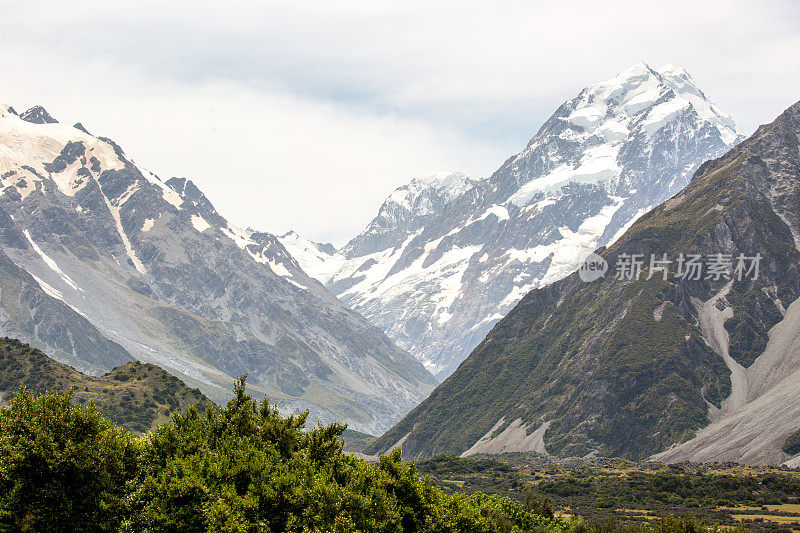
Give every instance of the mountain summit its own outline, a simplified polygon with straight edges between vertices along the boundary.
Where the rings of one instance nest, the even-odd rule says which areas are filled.
[[[42,106],[35,106],[18,115],[21,119],[34,124],[47,124],[58,123],[58,121],[51,116]]]
[[[302,266],[346,303],[383,329],[393,340],[419,358],[440,380],[450,375],[491,329],[528,291],[563,278],[578,267],[582,258],[597,247],[612,244],[637,218],[682,189],[702,161],[721,155],[743,137],[731,118],[710,101],[685,70],[669,65],[656,70],[641,62],[604,82],[592,85],[559,107],[520,153],[508,159],[491,177],[482,180],[452,179],[414,180],[388,197],[367,229],[336,254],[308,253],[283,240]]]
[[[274,235],[238,228],[227,221],[190,179],[173,178],[166,181],[131,161],[117,144],[81,129],[49,121],[44,109],[31,110],[19,117],[3,105],[0,109],[0,319],[4,332],[45,350],[53,357],[86,372],[103,373],[132,359],[158,364],[218,401],[228,396],[233,380],[248,372],[248,384],[287,411],[311,409],[311,421],[346,421],[355,429],[375,434],[386,429],[431,391],[436,381],[415,359],[392,343],[379,329],[348,309],[315,280],[307,276]]]
[[[797,431],[800,412],[800,189],[800,101],[719,159],[704,163],[684,190],[636,221],[617,242],[591,260],[609,266],[606,276],[587,276],[584,269],[556,283],[530,292],[489,334],[462,365],[419,406],[374,444],[371,453],[401,445],[408,458],[438,455],[535,451],[561,456],[620,456],[638,460],[661,452],[656,458],[665,461],[735,461],[767,465],[793,460],[783,445]]]

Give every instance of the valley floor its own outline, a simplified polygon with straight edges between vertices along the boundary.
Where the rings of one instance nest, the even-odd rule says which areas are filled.
[[[579,515],[594,523],[616,530],[627,525],[652,523],[664,515],[693,516],[708,524],[727,526],[743,525],[751,531],[800,531],[800,470],[781,467],[753,467],[730,464],[686,464],[635,463],[614,459],[555,461],[532,454],[511,453],[491,456],[482,455],[469,458],[438,457],[418,463],[419,472],[445,491],[466,493],[481,492],[505,495],[520,499],[548,499],[555,511],[567,515]]]

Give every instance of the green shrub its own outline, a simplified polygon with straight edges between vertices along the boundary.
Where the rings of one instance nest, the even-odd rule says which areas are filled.
[[[110,530],[117,521],[121,503],[125,496],[128,482],[133,479],[136,469],[136,449],[132,438],[103,417],[92,403],[87,407],[72,402],[72,393],[60,396],[53,391],[37,397],[21,387],[8,406],[0,409],[0,529],[5,530],[52,531],[93,531]]]
[[[784,444],[782,448],[784,452],[792,456],[800,454],[800,430],[799,430],[788,437]]]
[[[571,529],[574,524],[554,516],[547,502],[525,504],[513,499],[483,494],[449,495],[419,476],[415,464],[402,462],[399,449],[382,458],[375,466],[342,451],[343,425],[333,424],[304,431],[307,414],[284,417],[265,400],[260,404],[245,393],[244,377],[235,385],[235,397],[219,410],[207,409],[202,416],[194,406],[173,416],[169,422],[136,440],[102,417],[92,403],[88,408],[71,403],[71,394],[62,397],[53,392],[37,397],[22,388],[7,408],[0,408],[0,531],[174,531],[247,532],[251,531],[322,532],[518,532],[556,533]]]

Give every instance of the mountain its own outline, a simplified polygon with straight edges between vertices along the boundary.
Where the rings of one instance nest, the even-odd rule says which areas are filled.
[[[413,179],[393,192],[382,204],[377,215],[363,232],[338,251],[329,243],[316,243],[292,231],[278,238],[307,274],[324,283],[336,293],[340,293],[350,288],[355,279],[379,263],[391,265],[391,253],[386,261],[386,252],[402,248],[403,244],[427,226],[435,223],[435,219],[450,202],[473,187],[476,181],[461,172],[436,172]]]
[[[376,217],[361,234],[349,242],[341,252],[346,258],[363,257],[393,248],[399,249],[408,239],[421,231],[427,226],[432,224],[450,202],[471,189],[476,182],[464,174],[457,172],[438,172],[414,179],[409,183],[395,190],[383,203]]]
[[[21,119],[34,124],[43,124],[58,123],[58,121],[51,116],[42,106],[35,106],[18,115]],[[11,107],[9,109],[12,113],[16,114]]]
[[[53,390],[66,393],[70,388],[74,389],[74,401],[81,403],[94,402],[105,416],[127,430],[139,434],[149,431],[167,420],[172,412],[185,410],[189,405],[195,405],[202,412],[214,404],[197,389],[190,389],[181,381],[155,365],[129,362],[100,377],[87,376],[68,366],[57,362],[39,351],[17,340],[5,337],[0,339],[0,401],[7,402],[21,385],[38,394]]]
[[[141,434],[154,429],[168,420],[172,413],[182,411],[194,404],[201,413],[215,405],[197,389],[189,389],[182,381],[155,365],[129,362],[100,377],[84,374],[67,365],[59,363],[38,350],[15,339],[0,337],[0,404],[7,403],[21,385],[39,395],[54,389],[62,393],[74,389],[74,402],[87,404],[92,400],[104,415],[118,425],[135,434]],[[377,437],[346,428],[342,436],[346,451],[359,452],[365,447],[375,441]]]
[[[65,303],[61,293],[40,279],[35,278],[28,272],[15,264],[4,251],[0,249],[0,324],[3,334],[32,341],[57,357],[62,362],[91,373],[100,373],[134,360],[133,356],[119,344],[109,339],[84,316]],[[0,243],[16,242],[17,246],[24,247],[26,243],[15,230],[12,219],[0,209]]]
[[[590,86],[559,107],[534,136],[522,152],[508,159],[491,177],[479,181],[442,174],[432,180],[416,180],[392,193],[366,230],[333,255],[316,249],[307,240],[299,251],[291,242],[282,241],[305,270],[321,281],[344,302],[384,330],[393,340],[416,356],[440,380],[450,375],[492,328],[529,291],[561,279],[578,267],[582,258],[598,246],[608,246],[640,216],[682,189],[702,161],[721,155],[742,138],[732,119],[711,102],[685,70],[667,65],[657,70],[639,63],[607,81]]]
[[[352,453],[360,453],[365,448],[376,440],[377,437],[352,430],[347,429],[343,432],[342,437],[344,444],[344,451]]]
[[[800,426],[800,213],[800,101],[719,159],[704,163],[684,190],[636,221],[615,244],[588,259],[580,271],[546,287],[531,291],[490,333],[462,365],[419,406],[365,451],[370,454],[401,444],[406,457],[533,450],[558,456],[620,456],[637,460],[662,452],[655,458],[665,461],[734,461],[762,464],[790,461],[791,438]]]
[[[248,372],[248,384],[287,411],[311,409],[310,422],[341,420],[366,433],[380,433],[428,395],[437,382],[415,359],[392,343],[380,330],[340,303],[322,285],[305,274],[274,235],[237,228],[228,222],[190,180],[176,177],[165,181],[129,158],[113,140],[88,134],[85,128],[56,123],[42,107],[18,115],[7,106],[0,106],[0,321],[4,334],[19,338],[80,370],[99,375],[132,359],[157,364],[219,402],[229,396],[233,379]]]

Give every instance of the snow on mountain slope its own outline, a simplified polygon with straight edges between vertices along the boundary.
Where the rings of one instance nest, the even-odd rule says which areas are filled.
[[[489,178],[478,181],[443,180],[435,195],[435,208],[416,207],[425,202],[407,201],[421,186],[416,180],[392,193],[365,231],[328,259],[322,255],[314,266],[298,260],[344,302],[378,326],[442,380],[452,373],[489,331],[529,290],[554,282],[575,270],[584,256],[596,248],[610,244],[639,217],[683,188],[701,163],[725,152],[743,136],[731,118],[710,101],[685,70],[669,65],[656,70],[641,62],[604,82],[590,86],[559,107],[518,155],[510,158]]]
[[[348,259],[366,256],[392,248],[400,248],[408,238],[428,225],[440,214],[445,206],[455,198],[467,192],[473,188],[475,181],[460,172],[438,172],[417,178],[397,189],[384,201],[377,215],[360,235],[348,243],[340,252]]]
[[[440,455],[537,451],[560,457],[620,457],[632,460],[650,458],[670,462],[740,462],[750,464],[800,464],[797,451],[787,440],[797,433],[800,411],[800,273],[800,150],[800,101],[720,158],[704,162],[683,190],[636,221],[614,244],[598,253],[612,268],[604,277],[587,284],[577,272],[544,288],[531,291],[506,315],[454,373],[404,419],[363,451],[369,454],[383,453],[401,441],[404,457],[418,460]],[[614,265],[638,255],[644,262],[641,274],[617,276]],[[688,273],[685,258],[698,257],[700,270]],[[649,257],[666,258],[668,266],[650,263]]]
[[[330,279],[342,266],[346,259],[330,244],[320,244],[302,237],[293,230],[279,237],[280,241],[307,274],[316,279],[321,281]]]
[[[393,192],[382,205],[377,216],[360,236],[341,250],[336,250],[332,245],[315,243],[291,231],[279,238],[281,242],[309,275],[324,283],[344,279],[364,264],[363,258],[376,259],[385,256],[387,242],[400,246],[440,213],[443,206],[473,187],[476,182],[460,172],[436,172],[416,178]],[[377,257],[371,257],[377,252]]]
[[[319,283],[307,275],[275,236],[231,225],[192,182],[182,177],[163,181],[151,172],[134,164],[113,141],[88,134],[85,129],[58,123],[40,106],[18,116],[9,106],[0,106],[0,245],[10,264],[0,263],[0,323],[26,341],[47,349],[57,358],[88,371],[101,372],[132,357],[157,364],[177,374],[216,400],[225,399],[234,378],[248,372],[248,384],[286,410],[311,409],[311,422],[342,420],[361,431],[380,433],[430,393],[436,381],[415,359],[395,345],[377,328],[345,307]]]

